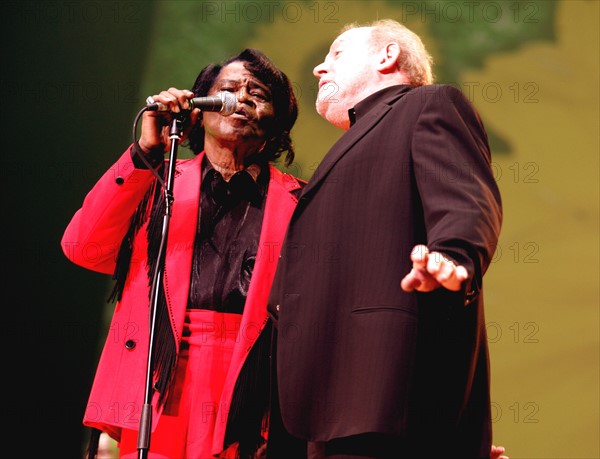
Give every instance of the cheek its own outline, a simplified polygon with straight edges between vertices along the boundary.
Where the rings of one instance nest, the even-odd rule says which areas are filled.
[[[262,107],[257,109],[256,113],[259,121],[259,125],[263,128],[268,128],[273,125],[275,117],[274,115],[274,111],[272,107]]]
[[[226,117],[224,117],[215,112],[204,112],[203,119],[202,123],[204,127],[205,132],[211,135],[217,136],[224,133],[228,132],[232,127],[231,121]]]
[[[274,118],[275,115],[273,106],[271,104],[268,104],[264,105],[260,105],[256,108],[256,112],[257,116],[259,119]]]
[[[199,117],[201,118],[201,122],[205,125],[214,125],[218,120],[217,116],[218,116],[216,112],[203,112]]]

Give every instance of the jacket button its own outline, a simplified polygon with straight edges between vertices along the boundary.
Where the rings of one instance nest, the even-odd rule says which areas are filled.
[[[124,181],[123,177],[120,176],[115,179],[115,180],[118,185],[122,185],[123,184],[125,180]]]
[[[133,340],[128,340],[125,342],[125,346],[127,348],[125,349],[132,350],[136,347],[136,342]]]
[[[275,307],[276,311],[279,312],[280,310],[280,306],[278,303]]]

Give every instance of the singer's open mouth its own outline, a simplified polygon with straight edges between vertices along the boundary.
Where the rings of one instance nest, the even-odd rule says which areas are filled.
[[[247,112],[245,110],[241,109],[233,113],[231,116],[232,117],[240,119],[250,120],[251,118]]]

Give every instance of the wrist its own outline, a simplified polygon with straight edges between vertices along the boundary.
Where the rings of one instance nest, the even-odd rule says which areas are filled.
[[[154,168],[158,167],[163,162],[164,158],[164,154],[163,149],[159,147],[150,149],[144,147],[139,143],[141,142],[137,142],[132,145],[131,152],[131,156],[135,167],[141,169],[149,169],[146,163],[141,159],[142,155],[150,165]]]

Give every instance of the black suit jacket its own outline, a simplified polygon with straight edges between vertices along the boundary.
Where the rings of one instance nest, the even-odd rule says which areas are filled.
[[[403,85],[382,90],[356,105],[356,121],[329,151],[303,191],[288,228],[270,300],[270,309],[278,318],[277,370],[283,423],[291,434],[314,442],[369,432],[380,432],[403,437],[414,456],[439,454],[440,446],[458,457],[489,457],[491,441],[488,352],[484,319],[482,279],[496,247],[501,224],[501,199],[490,165],[490,152],[484,127],[472,105],[455,87],[440,85],[413,88]],[[403,292],[399,282],[411,269],[410,253],[415,244],[425,244],[433,251],[440,251],[467,268],[470,276],[462,292],[451,292],[442,288],[430,293]]]

